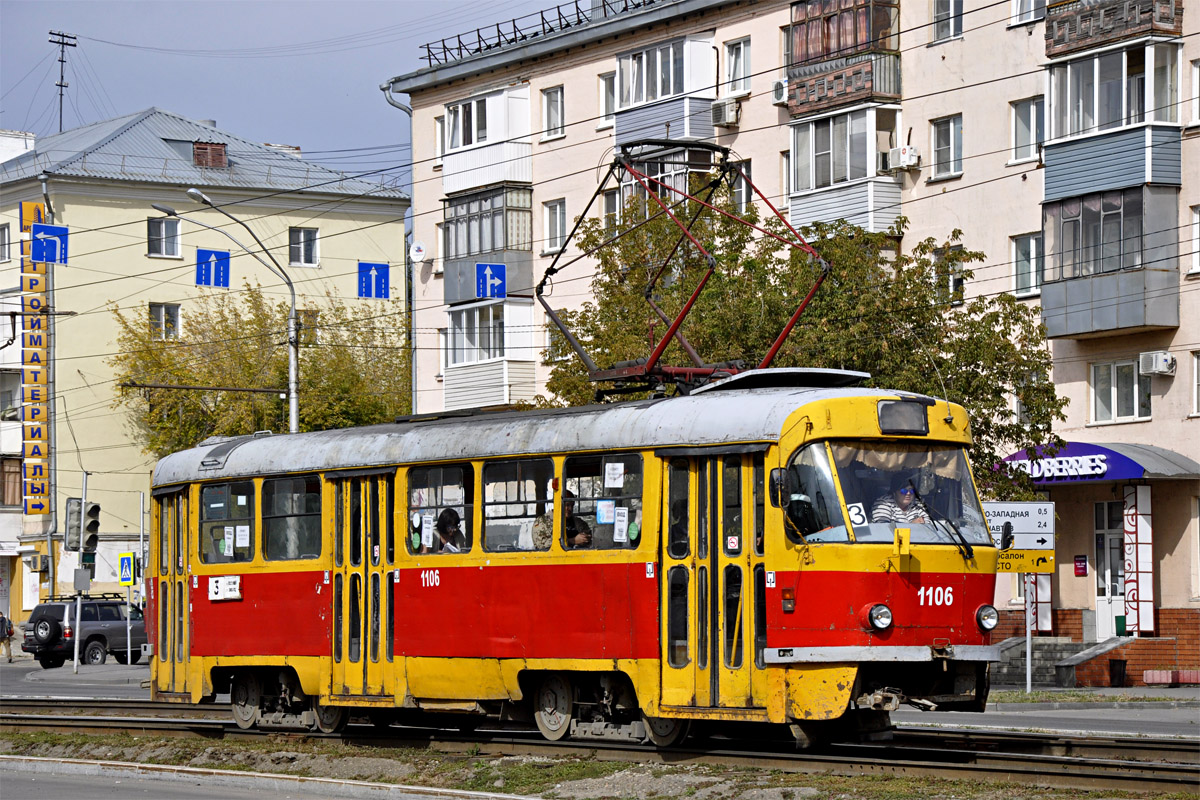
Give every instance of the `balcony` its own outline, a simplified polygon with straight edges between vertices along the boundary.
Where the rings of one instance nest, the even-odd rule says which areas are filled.
[[[1146,268],[1092,275],[1043,285],[1041,291],[1042,318],[1047,330],[1047,338],[1091,338],[1119,333],[1128,334],[1177,328],[1179,324],[1179,275],[1176,269],[1150,269]]]
[[[615,115],[614,126],[615,141],[618,146],[643,139],[671,139],[683,141],[705,139],[710,139],[715,135],[711,114],[712,98],[692,96],[678,96],[664,100],[617,111]]]
[[[827,109],[870,101],[899,101],[901,92],[900,56],[892,53],[866,53],[822,62],[818,64],[789,68],[789,111],[794,116],[807,115]]]
[[[1179,126],[1144,124],[1082,138],[1047,143],[1044,149],[1044,200],[1049,201],[1096,192],[1113,190],[1149,183],[1179,187],[1182,182],[1182,136]]]
[[[902,179],[897,175],[888,175],[843,184],[791,196],[789,205],[790,223],[796,228],[816,222],[832,222],[843,219],[852,224],[860,226],[870,232],[879,232],[887,230],[901,214],[901,197]]]
[[[535,374],[536,361],[521,361],[505,358],[457,365],[449,365],[445,368],[443,381],[444,409],[449,410],[507,404],[532,401],[536,395]]]
[[[532,183],[532,144],[527,141],[506,141],[472,147],[446,153],[443,157],[442,181],[444,193],[449,195],[468,190],[499,183]]]
[[[1183,0],[1069,0],[1048,5],[1045,23],[1045,44],[1047,58],[1057,58],[1150,34],[1177,36],[1182,35]]]

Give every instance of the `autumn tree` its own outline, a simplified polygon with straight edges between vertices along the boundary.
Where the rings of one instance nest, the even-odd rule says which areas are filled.
[[[287,303],[272,303],[258,286],[245,285],[243,291],[206,294],[182,307],[178,332],[148,325],[143,311],[113,309],[119,327],[118,354],[110,359],[118,381],[116,407],[126,410],[134,436],[146,452],[158,456],[190,447],[210,436],[246,434],[265,429],[288,430],[288,412],[286,394],[288,370]],[[300,431],[319,430],[386,422],[409,412],[410,390],[409,359],[402,316],[382,304],[353,304],[328,295],[323,301],[304,310],[301,319],[299,358]],[[138,388],[149,384],[210,387],[202,390]],[[230,390],[278,388],[279,393],[255,393]]]
[[[984,495],[1007,498],[1032,497],[1032,486],[1025,475],[994,466],[1013,450],[1058,442],[1051,429],[1066,405],[1049,378],[1052,359],[1036,311],[1005,292],[985,292],[967,300],[962,289],[973,277],[971,265],[984,260],[984,253],[964,248],[961,231],[950,231],[944,241],[928,239],[898,247],[908,222],[902,218],[887,232],[871,233],[844,222],[815,224],[800,231],[830,268],[829,276],[773,361],[775,367],[803,366],[860,370],[871,374],[869,385],[922,393],[962,404],[971,417],[976,478]],[[692,231],[716,261],[716,269],[680,331],[708,363],[739,361],[750,367],[758,364],[818,275],[822,265],[805,253],[720,214],[703,211]],[[581,225],[577,248],[588,251],[620,232],[626,234],[598,251],[592,299],[566,318],[570,327],[600,368],[646,356],[667,327],[652,311],[645,299],[646,288],[679,237],[679,229],[664,216],[638,226],[658,207],[635,197],[625,206],[622,223],[589,218]],[[670,318],[678,313],[708,267],[706,258],[690,244],[678,249],[650,295]],[[543,405],[592,403],[596,392],[578,358],[546,360],[552,371]],[[749,205],[741,216],[778,235],[790,236],[782,221]],[[691,361],[676,341],[664,351],[663,364],[690,365]],[[734,213],[728,188],[717,194],[719,207]],[[678,209],[680,217],[698,212],[687,203]],[[1013,397],[1020,399],[1022,413],[1014,408]]]

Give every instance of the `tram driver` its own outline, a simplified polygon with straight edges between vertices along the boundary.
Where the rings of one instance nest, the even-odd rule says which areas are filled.
[[[907,522],[926,523],[928,514],[922,503],[916,499],[916,491],[909,474],[899,473],[892,477],[889,493],[880,496],[872,506],[871,521],[878,523],[903,523]]]

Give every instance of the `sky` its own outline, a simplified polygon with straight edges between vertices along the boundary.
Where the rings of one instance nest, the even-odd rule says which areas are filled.
[[[390,78],[423,67],[421,44],[553,6],[551,0],[323,0],[317,3],[294,0],[89,0],[83,3],[48,0],[0,0],[0,129],[31,131],[41,136],[58,132],[58,48],[49,42],[51,30],[76,35],[77,48],[66,48],[66,88],[63,101],[63,129],[157,107],[197,120],[213,119],[221,129],[252,141],[300,146],[305,157],[350,172],[405,167],[409,159],[407,115],[387,104],[379,86]]]

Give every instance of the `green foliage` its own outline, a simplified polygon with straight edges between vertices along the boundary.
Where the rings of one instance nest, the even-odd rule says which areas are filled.
[[[117,375],[118,391],[116,406],[126,410],[133,433],[146,452],[159,457],[192,446],[212,435],[242,435],[265,429],[288,430],[287,380],[288,374],[287,303],[270,304],[259,287],[247,285],[242,292],[207,293],[183,307],[179,336],[165,338],[146,324],[145,311],[113,312],[119,326],[118,355],[109,360]],[[300,431],[319,430],[385,422],[409,411],[409,360],[401,316],[380,312],[381,305],[358,305],[328,295],[316,310],[316,326],[301,329],[299,367]],[[204,390],[127,388],[127,383],[239,388],[280,388],[281,394]]]
[[[860,370],[872,374],[870,385],[923,393],[962,404],[971,416],[977,481],[985,496],[1010,499],[1033,497],[1033,487],[1025,475],[991,467],[1015,449],[1058,444],[1051,425],[1064,417],[1065,399],[1059,398],[1049,377],[1052,359],[1036,312],[1006,293],[986,293],[966,301],[960,288],[952,292],[951,276],[974,277],[969,265],[985,260],[983,253],[963,248],[957,229],[942,243],[930,238],[898,249],[908,221],[901,218],[888,232],[870,233],[846,223],[818,223],[801,231],[832,270],[771,364],[775,367],[803,366]],[[705,210],[692,230],[716,261],[715,270],[680,331],[709,364],[737,360],[756,367],[820,273],[820,265],[805,253],[726,217]],[[582,251],[597,247],[616,232],[632,231],[597,253],[598,267],[592,283],[594,299],[567,317],[568,324],[600,368],[646,356],[668,327],[648,306],[644,293],[680,234],[665,216],[635,228],[647,215],[639,200],[632,199],[615,229],[596,219],[584,220],[577,244]],[[707,271],[707,262],[696,247],[686,244],[678,249],[650,295],[670,319],[675,317]],[[542,405],[577,405],[593,401],[595,389],[577,358],[550,361],[549,397],[538,399]],[[791,237],[783,223],[771,215],[765,220],[751,207],[743,217],[778,236]],[[684,366],[693,363],[677,340],[670,343],[660,363]],[[1018,419],[1011,402],[1014,395],[1022,400],[1027,419]],[[728,190],[717,192],[718,205],[732,212]],[[676,211],[681,218],[694,214],[697,207],[689,203]]]

